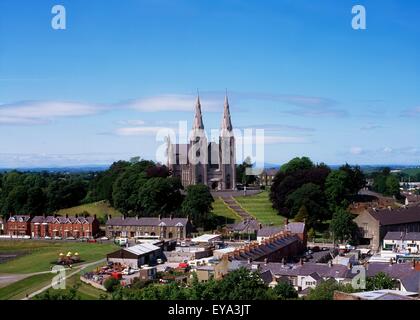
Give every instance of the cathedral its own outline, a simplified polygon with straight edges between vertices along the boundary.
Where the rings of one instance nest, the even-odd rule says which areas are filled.
[[[212,190],[236,190],[236,170],[235,139],[231,119],[228,97],[226,95],[218,142],[208,142],[204,129],[204,125],[202,117],[201,105],[199,95],[196,103],[192,129],[187,144],[172,144],[169,140],[168,145],[168,167],[172,175],[180,178],[184,187],[197,184],[205,184]]]

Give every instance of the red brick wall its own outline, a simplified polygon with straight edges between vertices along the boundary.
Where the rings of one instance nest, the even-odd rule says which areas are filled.
[[[8,221],[6,224],[6,232],[7,234],[18,235],[30,235],[30,223],[28,222],[21,222],[17,221],[13,222],[12,221]]]

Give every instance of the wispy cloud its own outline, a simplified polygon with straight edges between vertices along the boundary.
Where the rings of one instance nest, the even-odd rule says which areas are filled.
[[[0,124],[11,125],[31,125],[48,123],[58,118],[69,117],[89,116],[103,111],[105,107],[97,105],[70,102],[54,101],[25,101],[9,104],[4,104],[0,105]]]
[[[350,148],[350,153],[353,155],[360,155],[364,153],[364,150],[360,147],[355,146]]]
[[[120,105],[140,111],[145,112],[179,111],[191,112],[194,110],[193,108],[196,102],[197,97],[192,95],[184,95],[168,94],[166,95],[162,95],[132,100],[120,103]],[[223,105],[223,100],[217,100],[213,99],[201,98],[201,102],[202,108],[204,112],[212,112],[216,111],[220,112]]]
[[[282,124],[251,124],[253,125],[239,127],[239,129],[253,128],[254,129],[263,129],[266,131],[286,131],[307,132],[314,132],[315,128],[306,127],[290,125]]]
[[[374,130],[383,128],[383,126],[378,124],[372,123],[368,123],[370,124],[367,124],[361,127],[360,129],[366,131]]]
[[[416,107],[404,110],[401,115],[405,117],[411,117],[420,116],[420,106],[418,106]]]
[[[165,135],[165,131],[167,134],[175,132],[178,129],[165,127],[155,126],[138,126],[136,127],[125,127],[119,128],[115,130],[115,134],[119,135],[120,136],[155,136],[159,133]]]

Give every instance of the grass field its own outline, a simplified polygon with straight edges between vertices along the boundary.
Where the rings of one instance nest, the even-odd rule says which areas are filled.
[[[242,219],[241,218],[229,209],[223,202],[220,198],[215,198],[215,202],[213,204],[213,214],[217,215],[217,216],[226,218],[230,220],[236,221],[240,221]]]
[[[91,203],[78,206],[66,209],[59,210],[58,213],[60,215],[67,215],[65,214],[72,215],[81,214],[85,212],[89,213],[91,217],[95,215],[99,218],[102,217],[106,217],[110,215],[114,217],[121,216],[121,212],[120,212],[109,205],[109,203],[105,201],[98,201],[100,202]]]
[[[253,216],[263,224],[268,225],[282,225],[284,222],[284,218],[278,215],[276,211],[271,207],[271,201],[270,203],[268,192],[264,191],[256,195],[243,197],[245,196],[237,197],[235,198],[240,205],[250,214]]]
[[[17,300],[25,298],[26,294],[29,294],[49,284],[54,276],[55,275],[51,273],[46,273],[48,274],[35,275],[16,282],[8,286],[4,287],[0,289],[0,300]]]
[[[111,243],[101,244],[97,243],[95,244],[76,242],[30,241],[0,241],[0,251],[4,252],[9,251],[19,251],[26,252],[26,254],[15,259],[9,261],[0,265],[0,273],[9,273],[13,274],[26,273],[31,273],[50,270],[51,262],[55,261],[61,252],[65,254],[70,251],[74,253],[79,252],[82,262],[91,262],[104,258],[106,254],[112,252],[118,248],[115,244]]]

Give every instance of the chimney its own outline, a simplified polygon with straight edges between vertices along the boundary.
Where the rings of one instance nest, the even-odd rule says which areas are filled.
[[[67,213],[65,217],[68,218],[69,216]]]
[[[390,266],[394,265],[393,264],[393,259],[391,256],[389,263]]]
[[[95,220],[97,219],[97,215],[95,213],[93,217],[94,217],[94,221]]]
[[[173,214],[170,215],[170,220],[173,220]]]
[[[286,264],[286,260],[284,256],[282,259],[282,263],[284,267]]]
[[[301,258],[300,261],[300,265],[303,266],[304,264],[303,258]]]
[[[139,220],[139,216],[137,214],[136,216],[136,220]]]
[[[416,269],[416,261],[414,258],[412,264],[412,269]]]
[[[250,257],[248,260],[248,264],[251,264],[252,263],[252,259]]]
[[[348,270],[351,270],[352,268],[352,263],[350,262],[348,262],[347,265]]]
[[[263,227],[263,226],[260,222],[259,227],[260,231]]]
[[[285,225],[287,226],[289,223],[289,221],[287,217],[285,220]]]
[[[163,220],[162,219],[161,215],[158,216],[159,221]]]
[[[124,220],[125,220],[125,215],[122,215],[121,219]]]
[[[328,263],[328,266],[331,268],[333,265],[333,263],[331,259]]]
[[[264,265],[266,266],[268,264],[268,260],[266,257],[264,260]]]

